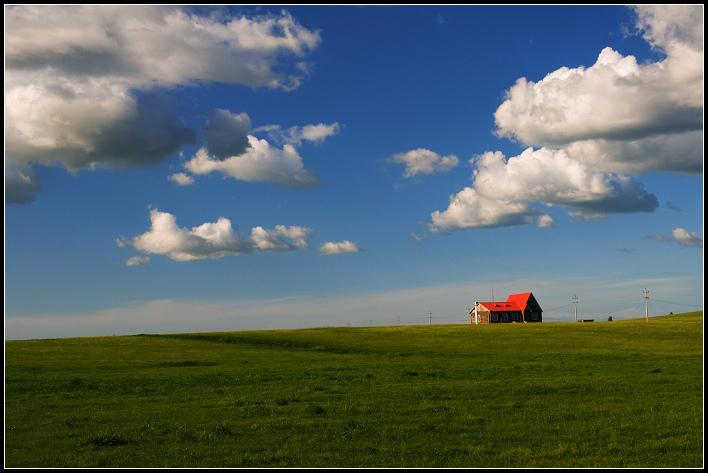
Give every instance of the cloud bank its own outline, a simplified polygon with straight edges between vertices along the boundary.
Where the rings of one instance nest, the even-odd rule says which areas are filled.
[[[290,90],[297,88],[309,69],[303,58],[321,43],[319,32],[304,28],[287,13],[255,17],[222,17],[201,15],[184,8],[169,6],[49,6],[20,5],[6,8],[5,53],[5,157],[14,171],[33,165],[61,165],[71,172],[99,167],[128,168],[151,166],[161,162],[185,145],[198,143],[197,135],[178,114],[177,106],[164,92],[175,86],[191,87],[210,82]],[[33,174],[25,171],[6,174],[6,202],[20,204],[30,202],[39,187]],[[225,117],[215,113],[202,131],[212,145],[212,156],[225,158],[246,141],[231,140],[220,134]]]

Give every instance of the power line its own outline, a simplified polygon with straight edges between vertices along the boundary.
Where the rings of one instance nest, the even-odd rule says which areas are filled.
[[[562,306],[549,309],[544,309],[544,312],[550,312],[556,310],[558,310],[566,308],[572,304],[574,303],[572,302]]]
[[[654,299],[653,298],[649,300],[651,300],[656,302],[660,302],[669,304],[686,306],[702,308],[704,306],[700,305],[696,305],[679,303],[665,301]]]

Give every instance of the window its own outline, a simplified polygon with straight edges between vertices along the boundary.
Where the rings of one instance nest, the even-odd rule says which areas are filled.
[[[518,314],[516,313],[515,312],[512,316],[512,320],[514,321],[518,321]]]
[[[492,322],[498,322],[498,315],[496,314],[492,314]]]
[[[532,320],[536,321],[537,319],[538,321],[538,314],[536,313],[532,313]]]
[[[502,315],[502,319],[504,322],[508,322],[508,313],[503,313]]]

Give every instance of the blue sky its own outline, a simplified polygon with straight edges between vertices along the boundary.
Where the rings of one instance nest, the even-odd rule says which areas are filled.
[[[425,324],[466,322],[474,301],[504,300],[511,293],[533,292],[548,321],[574,321],[575,295],[579,317],[600,320],[645,317],[644,288],[649,290],[649,316],[703,309],[703,7],[539,6],[295,6],[248,7],[44,6],[5,7],[5,339],[353,325]]]

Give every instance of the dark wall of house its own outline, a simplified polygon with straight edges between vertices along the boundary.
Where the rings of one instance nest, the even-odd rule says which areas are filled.
[[[532,294],[528,299],[527,305],[524,312],[524,322],[542,322],[542,310],[540,306],[533,296]],[[537,320],[533,320],[533,316],[535,313],[537,316]]]

